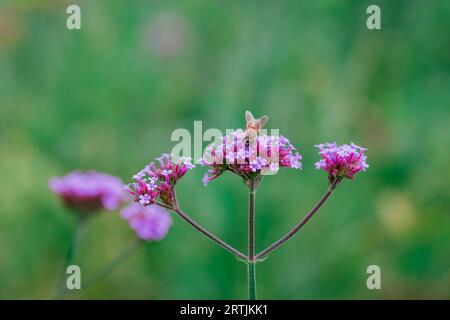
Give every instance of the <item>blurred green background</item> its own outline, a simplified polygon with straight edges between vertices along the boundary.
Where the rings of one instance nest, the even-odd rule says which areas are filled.
[[[0,187],[0,298],[50,299],[62,268],[67,245],[74,230],[75,220],[48,189],[48,178],[77,169],[94,169],[120,176],[125,181],[156,156],[173,148],[170,136],[175,128],[193,129],[193,120],[203,120],[203,128],[234,128],[243,126],[245,109],[270,116],[268,128],[279,128],[300,150],[304,158],[302,171],[284,170],[262,182],[257,195],[257,252],[265,248],[295,224],[327,189],[326,173],[316,171],[313,166],[318,157],[314,144],[330,141],[352,142],[368,147],[370,170],[341,185],[320,213],[293,239],[257,266],[257,282],[260,299],[450,298],[450,173],[449,130],[450,110],[450,2],[446,0],[428,1],[352,1],[330,0],[306,1],[112,1],[0,0],[0,175],[4,181]],[[186,223],[174,215],[174,225],[163,242],[147,244],[113,274],[91,288],[72,294],[67,298],[210,299],[246,299],[246,266],[189,227]],[[247,250],[247,190],[239,178],[226,174],[205,188],[200,181],[206,169],[200,167],[187,175],[177,188],[183,209],[196,219],[241,250]],[[90,222],[76,259],[85,277],[95,272],[132,242],[135,236],[117,213],[102,213]],[[366,28],[366,8],[371,4],[381,5],[382,29],[374,32]],[[82,30],[66,30],[67,4],[81,5]],[[368,290],[366,268],[373,263],[381,267],[382,290]]]

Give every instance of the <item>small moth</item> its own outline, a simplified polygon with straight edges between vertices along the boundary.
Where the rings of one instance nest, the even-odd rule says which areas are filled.
[[[257,136],[260,129],[261,129],[267,124],[268,120],[268,116],[265,115],[259,118],[260,119],[255,119],[251,112],[250,111],[246,111],[245,113],[246,125],[244,136],[246,140],[253,143],[255,140]]]

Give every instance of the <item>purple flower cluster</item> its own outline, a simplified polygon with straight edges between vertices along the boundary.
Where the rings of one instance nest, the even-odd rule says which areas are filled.
[[[90,213],[101,209],[114,210],[118,208],[126,198],[122,189],[123,183],[118,177],[112,176],[107,174],[94,171],[85,172],[75,171],[61,177],[54,177],[50,179],[49,184],[51,190],[57,194],[65,203],[69,207],[76,210],[81,213]]]
[[[138,238],[148,241],[159,241],[165,237],[172,223],[172,219],[166,210],[156,205],[143,206],[138,203],[134,203],[121,210],[121,215],[123,219],[127,220],[131,229],[136,232]]]
[[[170,154],[162,154],[160,158],[156,158],[156,165],[154,161],[148,165],[143,169],[133,176],[134,182],[127,185],[126,188],[130,194],[134,196],[134,201],[140,203],[145,206],[155,203],[158,198],[159,197],[163,203],[170,206],[174,206],[174,187],[178,180],[184,176],[187,171],[195,167],[192,163],[190,157],[182,157],[175,163],[174,163]]]
[[[366,163],[367,157],[364,153],[367,149],[356,145],[352,143],[349,145],[345,144],[339,146],[335,143],[329,143],[317,145],[315,146],[319,149],[319,153],[323,158],[315,164],[317,170],[323,169],[328,172],[330,181],[334,180],[336,178],[341,178],[346,177],[353,180],[355,174],[362,170],[364,171],[370,166]]]
[[[204,175],[203,182],[206,186],[209,181],[211,181],[215,179],[224,172],[228,170],[246,179],[254,177],[261,173],[268,174],[276,173],[280,167],[288,167],[296,169],[301,169],[301,156],[287,138],[282,136],[262,135],[256,136],[252,142],[244,130],[238,129],[220,138],[218,144],[208,146],[199,162],[201,165],[213,167]]]

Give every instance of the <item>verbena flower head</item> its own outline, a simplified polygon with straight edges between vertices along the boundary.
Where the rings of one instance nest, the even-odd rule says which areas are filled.
[[[145,206],[150,205],[156,202],[158,198],[164,203],[170,206],[174,205],[174,185],[185,175],[187,171],[195,167],[192,163],[190,157],[182,157],[175,163],[174,163],[170,154],[162,154],[156,161],[149,164],[135,175],[132,177],[135,181],[129,184],[125,187],[131,195],[133,195],[135,201]]]
[[[367,157],[364,153],[367,149],[356,145],[352,143],[349,145],[345,144],[339,146],[335,143],[329,143],[316,145],[319,150],[319,154],[323,157],[315,165],[317,170],[323,169],[328,172],[330,181],[332,181],[336,178],[341,178],[346,177],[353,180],[355,174],[362,170],[364,171],[370,166],[366,163]]]
[[[201,165],[212,167],[204,176],[203,181],[205,185],[210,181],[215,179],[225,171],[230,171],[242,177],[246,181],[258,177],[262,174],[273,174],[277,172],[280,167],[288,167],[296,169],[301,169],[301,156],[287,138],[282,136],[278,136],[263,134],[255,135],[252,142],[249,138],[246,131],[238,129],[220,138],[218,144],[208,146],[199,162]]]
[[[85,172],[75,171],[61,177],[54,177],[50,179],[49,184],[50,188],[54,192],[63,200],[66,205],[80,213],[90,213],[101,209],[114,210],[118,208],[125,199],[125,195],[122,189],[123,183],[120,178],[103,173],[92,171]]]
[[[122,218],[128,221],[130,227],[136,234],[138,238],[148,241],[159,241],[165,237],[172,223],[172,219],[165,209],[156,205],[144,206],[138,203],[133,203],[121,210],[121,214]]]

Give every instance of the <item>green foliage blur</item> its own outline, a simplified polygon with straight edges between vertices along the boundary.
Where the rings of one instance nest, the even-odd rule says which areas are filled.
[[[331,0],[305,1],[200,1],[88,0],[72,1],[42,0],[0,0],[0,226],[0,299],[50,299],[63,270],[65,252],[75,228],[75,218],[48,188],[48,178],[78,169],[93,169],[120,176],[125,182],[155,157],[172,149],[171,132],[178,127],[193,130],[193,121],[202,119],[204,130],[243,127],[245,110],[270,116],[268,128],[277,128],[295,144],[303,155],[303,171],[282,170],[277,175],[265,178],[257,193],[257,252],[265,248],[297,223],[327,188],[326,173],[313,168],[319,157],[313,145],[324,142],[353,143],[368,147],[369,170],[342,184],[322,210],[293,239],[256,266],[259,299],[349,299],[450,298],[450,154],[449,150],[450,90],[450,2],[446,0],[427,1]],[[69,294],[68,299],[246,299],[246,265],[202,236],[174,215],[174,224],[164,241],[147,244],[112,274],[88,289]],[[227,173],[205,188],[200,180],[207,169],[198,167],[183,179],[176,189],[184,211],[245,253],[247,242],[247,190],[240,179]],[[91,219],[76,258],[86,278],[114,258],[136,238],[117,213],[102,213]],[[66,27],[66,6],[79,3],[82,13],[82,30],[69,31]],[[366,29],[366,7],[378,3],[382,12],[382,30]],[[382,290],[366,289],[366,267],[379,264],[382,274]]]

